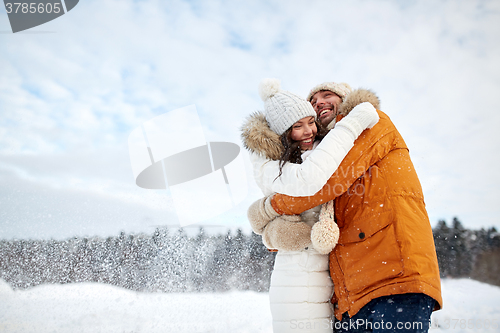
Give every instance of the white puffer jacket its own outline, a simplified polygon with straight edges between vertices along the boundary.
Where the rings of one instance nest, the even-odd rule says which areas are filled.
[[[262,113],[252,114],[243,127],[243,139],[245,147],[250,150],[256,182],[266,196],[276,192],[294,196],[307,196],[315,194],[326,183],[366,126],[351,126],[358,121],[356,117],[366,117],[366,114],[352,113],[338,123],[304,160],[302,164],[285,163],[281,176],[277,178],[279,171],[279,160],[282,148],[279,136],[270,130]],[[333,313],[330,302],[333,291],[333,284],[329,274],[328,255],[321,255],[311,247],[300,251],[278,251],[273,270],[269,295],[270,299],[274,333],[283,332],[332,332],[331,320]],[[301,214],[302,221],[312,225],[318,221],[320,206]]]
[[[314,248],[310,247],[300,251],[287,251],[279,250],[276,256],[269,293],[271,311],[273,319],[273,332],[331,332],[331,320],[333,313],[330,302],[333,291],[333,284],[329,272],[328,255],[319,254]],[[321,206],[317,206],[301,214],[301,220],[311,226],[318,221]],[[304,153],[302,157],[304,162],[307,160]]]
[[[290,332],[332,332],[331,320],[333,312],[330,302],[333,291],[333,283],[329,274],[328,255],[319,254],[314,248],[310,247],[301,251],[285,251],[279,250],[276,256],[272,274],[269,294],[271,311],[273,320],[273,333]],[[319,206],[301,214],[303,222],[314,224],[318,220]],[[308,219],[305,215],[311,215]]]

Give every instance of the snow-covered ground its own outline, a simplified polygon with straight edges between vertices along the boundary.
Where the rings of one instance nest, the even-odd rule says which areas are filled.
[[[19,332],[34,332],[39,333],[52,332],[105,333],[204,332],[272,332],[267,293],[246,292],[165,294],[159,293],[138,293],[107,285],[91,284],[45,285],[22,291],[14,291],[4,282],[0,280],[0,332],[8,333]],[[500,332],[500,288],[468,279],[445,279],[442,283],[445,306],[443,310],[434,313],[432,317],[433,326],[430,332]],[[489,320],[489,328],[484,326]]]
[[[431,332],[435,333],[442,332],[458,333],[487,332],[500,332],[500,287],[495,286],[468,279],[442,279],[443,310],[434,312],[431,318],[432,326]]]

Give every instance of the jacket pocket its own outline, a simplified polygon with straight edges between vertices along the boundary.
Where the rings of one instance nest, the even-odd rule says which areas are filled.
[[[354,222],[352,226],[341,232],[339,243],[336,248],[336,252],[337,258],[344,275],[345,286],[349,292],[359,292],[367,288],[374,288],[381,284],[385,280],[390,279],[403,274],[403,261],[400,247],[397,240],[394,228],[392,211],[381,212],[376,218],[365,219]]]

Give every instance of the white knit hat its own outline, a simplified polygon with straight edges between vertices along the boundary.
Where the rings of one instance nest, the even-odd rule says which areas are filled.
[[[348,93],[352,92],[352,88],[346,83],[324,82],[314,87],[309,93],[307,99],[310,102],[315,94],[320,91],[325,90],[331,91],[337,94],[342,100],[342,102]]]
[[[310,103],[295,94],[280,89],[280,81],[277,79],[266,78],[268,79],[263,79],[259,85],[259,95],[264,102],[265,110],[265,117],[271,129],[280,136],[282,134],[296,122],[303,118],[311,116],[316,119],[316,113]]]

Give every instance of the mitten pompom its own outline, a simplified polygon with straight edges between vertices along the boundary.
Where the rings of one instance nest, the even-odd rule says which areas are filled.
[[[313,245],[317,252],[321,254],[326,254],[330,253],[337,244],[339,239],[339,229],[336,223],[332,220],[324,220],[314,224],[311,233],[311,241]]]

